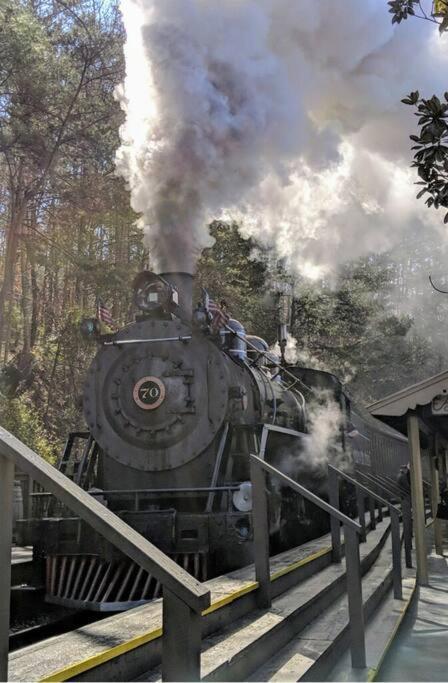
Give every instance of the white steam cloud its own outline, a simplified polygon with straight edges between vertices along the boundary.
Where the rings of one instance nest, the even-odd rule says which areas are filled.
[[[343,470],[347,469],[350,463],[350,456],[343,450],[340,430],[345,421],[339,405],[329,391],[321,391],[316,400],[311,402],[308,407],[308,417],[307,421],[309,433],[294,445],[290,444],[286,447],[281,447],[275,452],[269,454],[276,466],[284,473],[299,482],[309,486],[316,486],[317,482],[321,481],[322,486],[326,486],[327,476],[327,468],[329,463]]]
[[[126,114],[116,166],[129,184],[133,209],[141,214],[156,265],[161,269],[192,270],[200,250],[211,242],[206,227],[211,220],[228,215],[242,220],[243,231],[274,247],[292,269],[314,278],[324,274],[346,260],[374,251],[386,250],[402,239],[409,225],[437,228],[442,220],[415,199],[414,174],[410,169],[409,134],[416,127],[411,109],[400,103],[400,98],[416,88],[428,95],[446,90],[448,67],[448,37],[441,39],[432,24],[411,20],[393,28],[385,0],[142,0],[120,0],[127,33],[125,51],[127,76],[119,97]]]

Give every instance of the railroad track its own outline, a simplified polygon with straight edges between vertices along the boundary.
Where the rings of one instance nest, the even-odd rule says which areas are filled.
[[[9,637],[9,650],[14,651],[29,645],[33,644],[51,637],[65,633],[103,618],[110,615],[106,614],[102,615],[92,612],[67,611],[67,609],[65,614],[55,615],[53,618],[47,619],[42,623],[38,623],[11,631]]]

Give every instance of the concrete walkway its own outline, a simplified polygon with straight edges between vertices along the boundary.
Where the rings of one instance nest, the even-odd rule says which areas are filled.
[[[420,587],[410,608],[376,678],[377,681],[448,681],[448,558],[431,554],[429,559],[430,587]]]

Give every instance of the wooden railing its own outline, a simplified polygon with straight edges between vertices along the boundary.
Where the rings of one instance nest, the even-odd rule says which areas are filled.
[[[360,556],[359,549],[359,537],[362,533],[361,525],[341,512],[337,509],[256,455],[251,455],[251,478],[253,489],[253,509],[254,547],[256,578],[259,584],[258,593],[259,607],[268,607],[271,603],[271,592],[269,550],[269,529],[266,487],[266,475],[268,474],[280,480],[283,485],[287,486],[330,515],[330,518],[343,525],[346,563],[346,578],[350,632],[351,661],[354,668],[365,668],[366,662],[365,635]]]
[[[201,614],[210,604],[210,591],[160,550],[76,484],[5,430],[0,429],[0,680],[7,681],[8,664],[10,584],[11,576],[12,505],[14,465],[29,475],[62,502],[112,544],[158,580],[163,587],[162,679],[168,681],[200,680]]]
[[[412,564],[412,510],[410,493],[398,485],[385,479],[376,473],[357,472],[357,478],[362,480],[366,484],[373,490],[378,489],[389,501],[398,499],[401,503],[401,510],[403,521],[403,526],[406,567],[411,568]]]
[[[365,508],[365,498],[368,497],[369,501],[376,502],[388,509],[391,522],[391,530],[394,598],[398,599],[402,599],[402,576],[401,557],[400,510],[390,502],[344,472],[328,464],[329,482],[329,489],[330,501],[338,510],[340,505],[339,494],[339,480],[344,480],[349,483],[355,488],[357,496],[359,520],[365,535],[366,531]],[[331,526],[333,544],[340,544],[340,526],[339,524]],[[375,505],[369,505],[371,518],[371,526],[375,524]]]

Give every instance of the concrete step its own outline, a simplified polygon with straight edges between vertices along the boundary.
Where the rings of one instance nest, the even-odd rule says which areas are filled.
[[[335,680],[368,680],[370,666],[362,670],[352,670],[349,652],[345,652],[349,646],[350,638],[347,595],[343,594],[300,632],[300,636],[296,637],[252,674],[250,680],[259,681],[312,681]],[[369,632],[369,620],[381,604],[390,589],[392,581],[392,556],[391,541],[390,537],[375,563],[363,578],[363,599],[366,624]],[[337,673],[341,678],[335,678],[334,663],[344,651],[344,665]],[[371,662],[376,658],[371,650]],[[368,655],[369,662],[369,648],[366,642]]]
[[[271,608],[262,610],[257,609],[207,637],[203,641],[203,651],[201,659],[201,679],[212,681],[230,681],[245,680],[268,659],[272,657],[296,635],[305,629],[319,614],[328,612],[329,606],[345,592],[345,560],[339,565],[331,564],[274,599]],[[387,541],[390,521],[386,519],[368,534],[366,543],[360,545],[360,551],[363,573],[368,572],[377,559]],[[156,681],[161,679],[159,669],[154,669],[138,680]]]
[[[403,600],[394,599],[392,587],[388,590],[383,600],[367,623],[366,628],[366,669],[352,669],[349,650],[344,651],[327,676],[327,680],[334,681],[363,681],[370,682],[376,680],[385,657],[395,639],[399,628],[415,597],[416,582],[415,569],[405,571],[403,582]]]

